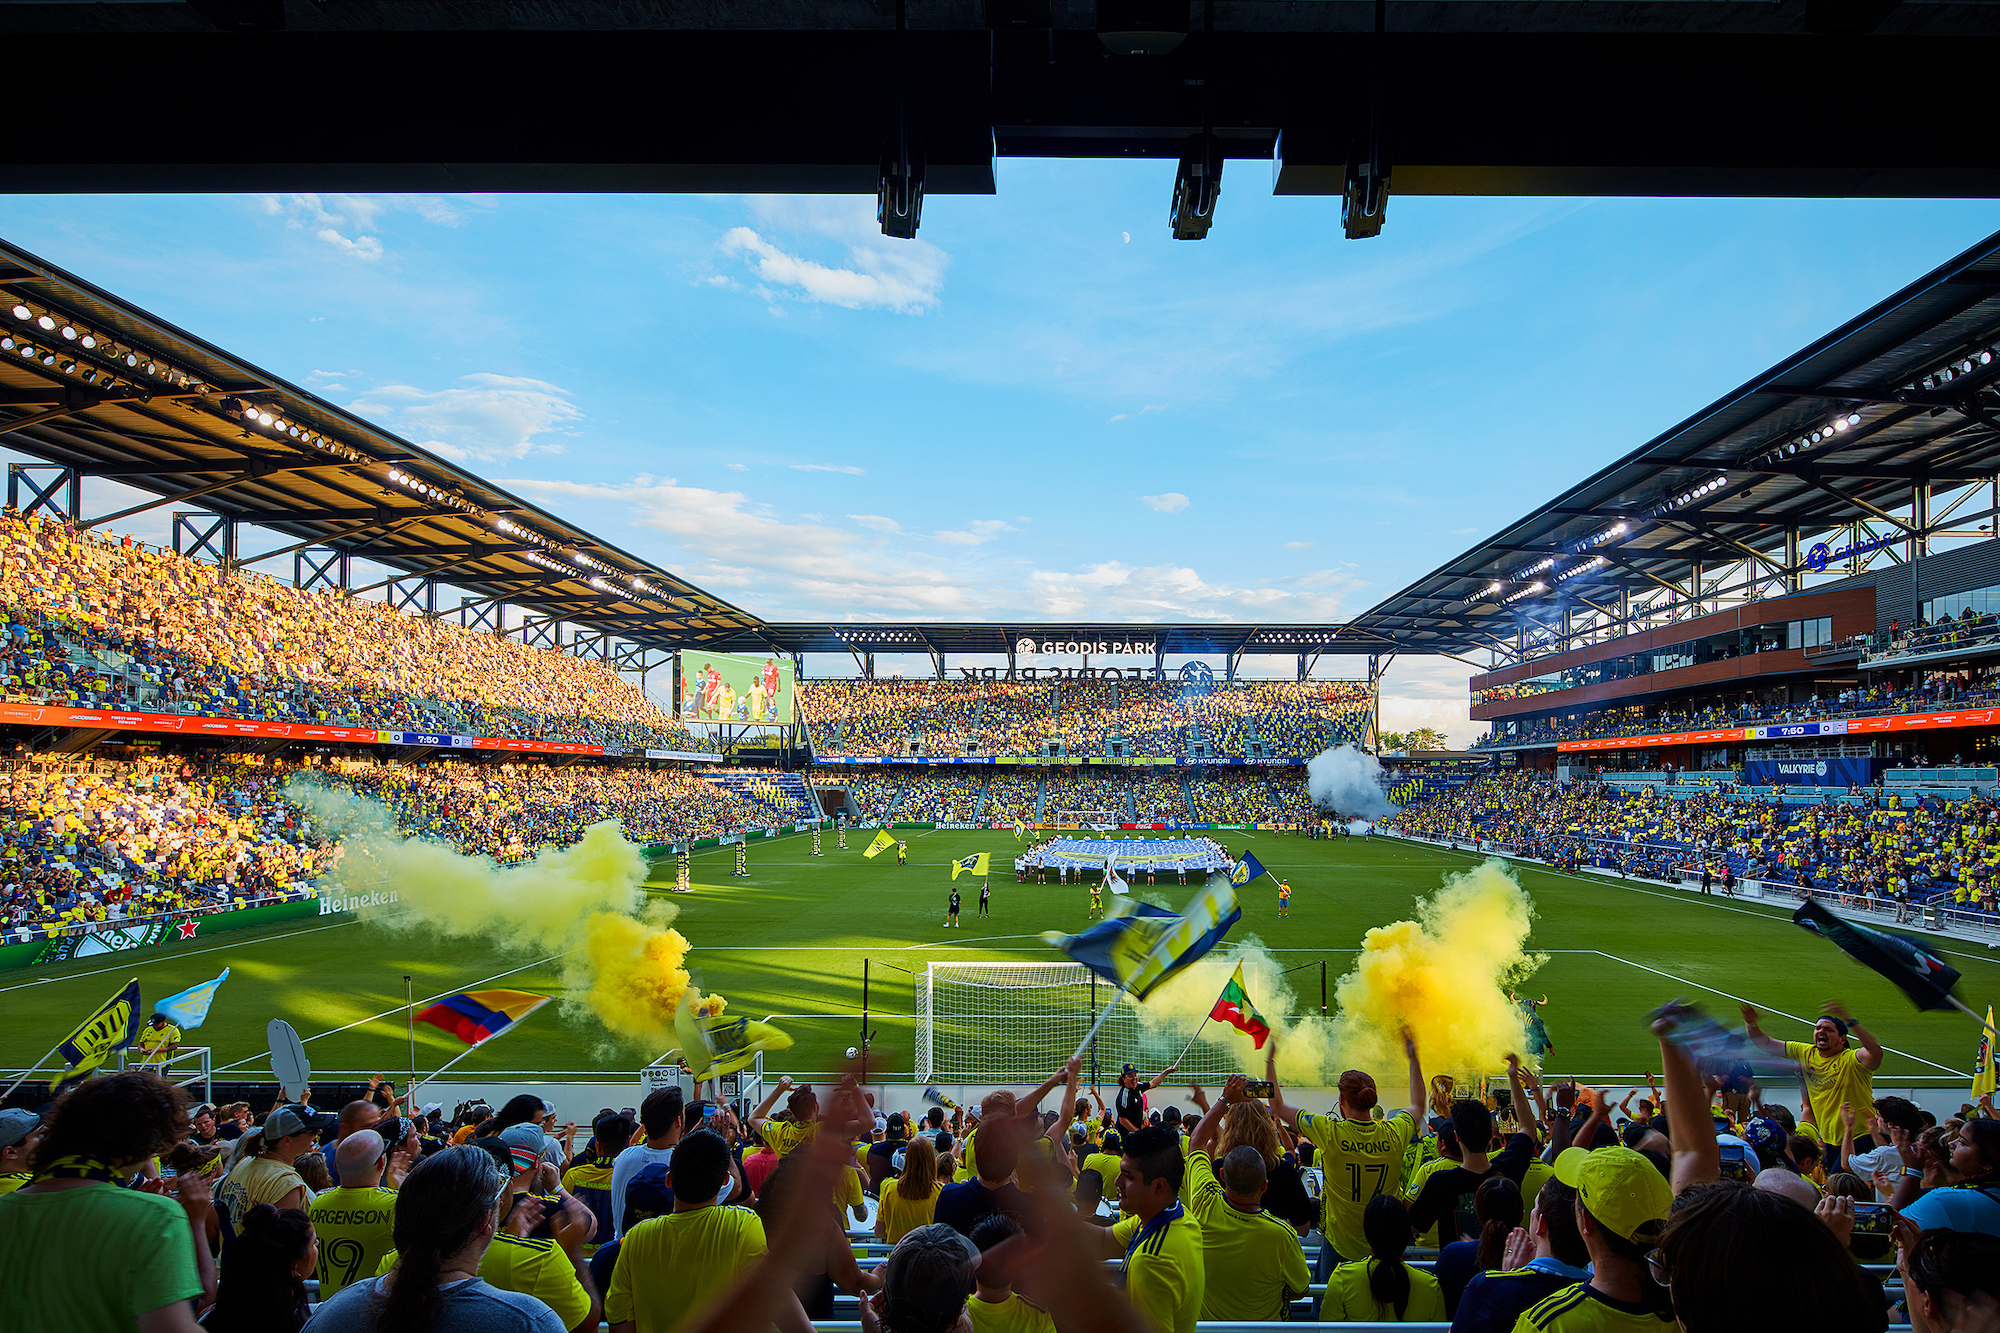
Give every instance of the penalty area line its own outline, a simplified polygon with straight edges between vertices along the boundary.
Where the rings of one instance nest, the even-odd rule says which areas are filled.
[[[1591,950],[1603,957],[1654,974],[1681,984],[1708,992],[1756,1009],[1761,1013],[1771,1013],[1795,1022],[1806,1023],[1810,1020],[1704,984],[1601,950]],[[1961,1074],[1961,1070],[1932,1061],[1884,1044],[1884,1050],[1949,1074]]]

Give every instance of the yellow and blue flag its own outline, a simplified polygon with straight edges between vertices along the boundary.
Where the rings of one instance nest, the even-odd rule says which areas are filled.
[[[160,1000],[152,1010],[183,1030],[198,1028],[205,1021],[220,985],[229,977],[229,970],[226,966],[220,976]]]
[[[137,1027],[141,1001],[138,981],[135,977],[126,986],[81,1023],[57,1048],[66,1063],[66,1071],[52,1084],[51,1093],[58,1094],[74,1083],[89,1078],[113,1050],[130,1045]]]
[[[738,1072],[752,1065],[759,1052],[788,1049],[794,1040],[782,1030],[762,1021],[703,1014],[701,993],[691,984],[685,988],[676,1012],[675,1027],[682,1055],[696,1081]]]
[[[416,1021],[432,1024],[473,1046],[479,1045],[506,1030],[549,1002],[551,997],[509,990],[483,990],[461,993],[446,997],[417,1014]]]
[[[988,876],[990,872],[990,853],[982,852],[953,862],[951,878],[955,881],[962,872],[982,877]]]
[[[1241,887],[1268,873],[1254,855],[1246,852],[1230,871],[1230,882],[1237,887]]]
[[[1242,916],[1232,885],[1217,878],[1201,890],[1179,915],[1143,902],[1130,902],[1128,909],[1075,936],[1045,931],[1042,939],[1141,1001],[1155,988],[1207,953]]]
[[[896,838],[884,827],[878,831],[870,845],[863,853],[865,859],[871,859],[883,851],[891,849],[896,845]]]
[[[1971,1094],[1975,1098],[1991,1095],[1996,1091],[1996,1083],[2000,1083],[2000,1068],[1996,1068],[1995,1047],[1995,1019],[1993,1006],[1989,1005],[1986,1015],[1975,1059],[1975,1068]]]

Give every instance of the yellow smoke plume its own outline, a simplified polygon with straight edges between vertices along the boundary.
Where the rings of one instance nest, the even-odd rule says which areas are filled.
[[[1506,1052],[1526,1055],[1524,1014],[1506,999],[1506,988],[1521,984],[1546,958],[1524,952],[1533,916],[1532,902],[1503,862],[1491,861],[1448,878],[1436,893],[1417,902],[1414,918],[1367,930],[1355,962],[1332,990],[1333,1018],[1318,1016],[1317,968],[1284,975],[1284,966],[1254,935],[1235,947],[1213,952],[1155,991],[1139,1012],[1146,1051],[1177,1053],[1241,962],[1248,993],[1273,1030],[1279,1080],[1294,1085],[1331,1085],[1345,1068],[1361,1068],[1376,1077],[1383,1105],[1392,1109],[1407,1102],[1407,1067],[1399,1034],[1406,1027],[1415,1035],[1425,1075],[1453,1074],[1461,1086],[1480,1075],[1503,1072]],[[1224,1023],[1207,1023],[1198,1040],[1231,1051],[1235,1068],[1261,1078],[1265,1060],[1249,1036]]]
[[[568,1002],[585,1006],[614,1036],[655,1056],[676,1044],[672,1020],[689,975],[683,965],[689,941],[670,925],[678,909],[673,903],[649,901],[643,887],[648,869],[638,847],[625,839],[616,821],[599,822],[574,847],[546,850],[529,862],[503,868],[482,856],[465,856],[443,842],[403,836],[386,807],[371,799],[294,778],[286,796],[311,814],[322,829],[341,838],[342,858],[331,876],[340,891],[365,898],[394,892],[395,902],[356,909],[384,928],[486,939],[512,950],[559,955]]]

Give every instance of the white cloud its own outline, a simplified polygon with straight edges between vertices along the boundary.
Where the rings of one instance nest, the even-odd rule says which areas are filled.
[[[938,304],[949,259],[945,252],[927,241],[885,238],[865,200],[819,196],[782,198],[765,196],[751,199],[764,230],[741,225],[726,232],[720,243],[721,253],[745,261],[765,287],[758,293],[768,300],[776,295],[856,309],[886,309],[904,313],[921,313]],[[797,252],[816,237],[831,241],[843,249],[839,262],[830,264]],[[784,233],[792,249],[771,238]]]
[[[1289,550],[1302,550],[1309,549],[1316,544],[1309,541],[1290,541],[1283,544],[1282,549]]]
[[[255,196],[264,215],[281,219],[288,230],[307,231],[339,253],[370,263],[380,259],[386,251],[380,235],[382,219],[391,212],[411,212],[432,225],[455,227],[473,211],[492,209],[496,202],[492,196],[361,195],[336,193],[286,193]]]
[[[433,391],[397,384],[378,386],[359,395],[348,406],[373,417],[420,444],[456,460],[519,458],[536,451],[561,452],[562,445],[537,438],[564,429],[584,418],[562,388],[542,380],[482,373],[461,377],[459,387]]]
[[[1161,513],[1176,513],[1187,509],[1191,502],[1186,495],[1176,492],[1168,492],[1163,494],[1138,497],[1140,503],[1148,508]]]
[[[1129,245],[1131,240],[1131,235],[1129,231],[1122,231],[1121,234],[1122,242]]]
[[[1128,414],[1122,413],[1114,415],[1108,419],[1107,424],[1111,424],[1128,419]]]
[[[731,462],[726,465],[729,470],[741,473],[749,470],[747,465],[737,462]]]
[[[849,519],[873,530],[892,533],[901,533],[901,525],[895,520],[884,516],[874,515],[848,514]]]
[[[858,466],[805,463],[805,464],[788,464],[791,469],[806,472],[819,472],[852,475],[864,475],[866,470]]]
[[[1134,568],[1118,561],[1108,561],[1074,572],[1035,570],[1029,578],[1030,609],[1050,619],[1154,622],[1178,619],[1216,621],[1256,620],[1320,622],[1337,618],[1347,596],[1365,585],[1352,576],[1324,569],[1295,579],[1269,579],[1241,586],[1208,582],[1192,567],[1167,565]]]
[[[951,545],[978,545],[986,543],[999,534],[1016,530],[1010,524],[999,520],[977,520],[967,524],[965,529],[937,531],[930,536],[934,540]]]

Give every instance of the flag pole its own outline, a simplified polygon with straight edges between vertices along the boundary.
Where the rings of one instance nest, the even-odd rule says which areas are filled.
[[[1073,1058],[1080,1059],[1096,1037],[1103,1026],[1126,992],[1122,985],[1114,994],[1078,1047]]]
[[[423,1085],[427,1085],[435,1080],[444,1072],[486,1043],[482,1042],[471,1046],[440,1067],[430,1076],[423,1080]]]
[[[4,1093],[0,1093],[0,1098],[10,1095],[34,1073],[38,1071],[41,1064],[57,1053],[68,1038],[66,1037],[54,1046],[27,1069],[11,1084],[7,1087]]]
[[[1993,1033],[1994,1029],[1988,1025],[1986,1019],[1961,1001],[1956,995],[1946,992],[1944,996],[1953,1006],[1973,1019],[1985,1032]]]
[[[406,985],[406,1024],[408,1036],[411,1074],[411,1085],[415,1084],[417,1076],[417,1066],[414,1039],[414,1006],[411,974],[406,974],[404,978]]]
[[[1186,1057],[1195,1041],[1212,1018],[1212,1014],[1204,1018],[1202,1024],[1198,1026],[1181,1053],[1174,1063],[1177,1067]]]

